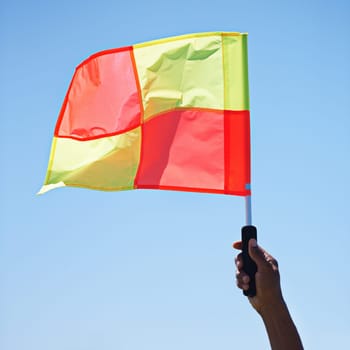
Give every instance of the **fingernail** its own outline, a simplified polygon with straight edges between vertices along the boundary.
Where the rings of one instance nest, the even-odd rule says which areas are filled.
[[[253,247],[257,247],[257,243],[256,239],[251,239],[251,246]]]

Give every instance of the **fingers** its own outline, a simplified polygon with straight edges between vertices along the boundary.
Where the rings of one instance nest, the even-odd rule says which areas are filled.
[[[243,257],[241,252],[240,255],[239,253],[235,259],[235,263],[237,268],[238,271],[239,269],[239,271],[243,269]]]
[[[248,275],[244,272],[243,267],[243,260],[242,255],[240,252],[235,259],[235,263],[237,268],[236,273],[236,283],[239,289],[247,290],[249,289],[249,285],[250,279]]]
[[[241,241],[237,241],[233,243],[233,248],[237,249],[238,250],[242,250],[242,243]]]
[[[237,270],[236,273],[236,283],[238,287],[239,288],[244,290],[248,290],[249,289],[249,285],[250,279],[248,275],[242,270]]]
[[[266,268],[270,269],[272,265],[277,267],[278,266],[277,262],[274,258],[258,245],[255,239],[251,239],[249,242],[249,254],[253,260],[254,260],[258,267],[258,270]]]
[[[266,262],[264,252],[257,244],[257,241],[254,239],[250,239],[248,243],[249,254],[250,256],[258,266],[258,269],[264,266]]]
[[[255,239],[250,239],[249,242],[249,254],[251,257],[260,268],[266,267],[270,267],[271,264],[276,266],[277,268],[277,262],[274,258],[258,245]],[[241,241],[237,241],[233,243],[233,248],[240,250],[242,250],[242,243]],[[240,269],[244,268],[243,267],[243,263],[242,259],[238,259],[240,265]],[[239,253],[238,258],[240,255]]]
[[[241,274],[237,274],[236,277],[236,281],[237,287],[244,290],[248,290],[249,288],[249,280],[250,282],[249,276],[243,273]]]

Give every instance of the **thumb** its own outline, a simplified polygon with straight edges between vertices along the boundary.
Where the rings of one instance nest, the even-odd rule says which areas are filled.
[[[249,254],[250,256],[257,265],[258,267],[258,269],[263,267],[267,265],[268,263],[266,259],[264,250],[257,245],[257,241],[254,239],[250,239],[248,244]]]

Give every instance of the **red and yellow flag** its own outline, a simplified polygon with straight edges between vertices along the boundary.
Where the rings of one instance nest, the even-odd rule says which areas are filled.
[[[134,189],[161,189],[231,194],[245,196],[250,194],[250,153],[249,102],[247,56],[247,34],[224,32],[211,32],[173,37],[100,52],[91,56],[77,67],[60,112],[55,130],[47,173],[44,185],[39,193],[43,193],[53,188],[65,186],[73,186],[110,191]]]

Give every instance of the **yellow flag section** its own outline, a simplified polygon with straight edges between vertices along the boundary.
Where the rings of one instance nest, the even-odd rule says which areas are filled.
[[[193,107],[218,110],[249,110],[246,55],[246,35],[241,35],[225,33],[209,34],[191,35],[166,39],[134,46],[134,52],[138,75],[141,87],[143,105],[145,110],[144,119],[146,120],[158,113],[180,107]]]
[[[69,186],[111,191],[145,188],[246,195],[250,195],[250,162],[249,105],[247,54],[247,34],[215,32],[185,35],[104,51],[93,55],[77,67],[62,107],[56,126],[45,184],[39,194],[56,187]]]

